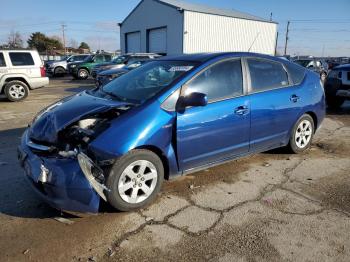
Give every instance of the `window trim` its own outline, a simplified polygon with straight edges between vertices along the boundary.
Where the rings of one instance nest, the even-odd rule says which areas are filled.
[[[212,67],[217,65],[217,64],[229,61],[240,60],[241,64],[242,78],[242,87],[243,91],[241,95],[226,97],[220,99],[212,100],[208,100],[208,105],[210,104],[228,100],[245,96],[248,94],[247,89],[247,80],[244,66],[243,65],[243,61],[242,57],[230,57],[222,59],[221,59],[205,67],[195,74],[194,76],[181,86],[180,96],[178,97],[184,96],[184,93],[188,85],[198,77],[204,72]]]
[[[272,90],[276,90],[295,86],[290,76],[289,72],[284,64],[285,63],[283,63],[265,58],[251,56],[242,57],[243,61],[244,59],[245,67],[247,72],[248,86],[248,94],[250,95],[255,94],[272,91]],[[251,75],[248,62],[249,59],[256,60],[264,61],[281,65],[284,71],[286,72],[288,80],[288,84],[289,85],[272,88],[267,89],[259,91],[253,91],[252,84]]]
[[[6,64],[3,66],[0,64],[0,68],[4,68],[5,67],[6,69],[7,65],[4,52],[0,52],[0,55],[2,55],[4,63]]]

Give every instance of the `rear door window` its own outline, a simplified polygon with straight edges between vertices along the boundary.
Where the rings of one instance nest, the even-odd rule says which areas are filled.
[[[185,88],[185,95],[195,92],[206,94],[209,102],[213,102],[235,97],[243,94],[243,79],[242,74],[241,59],[232,59],[234,60],[229,60],[218,63],[210,67],[201,73],[187,84]]]
[[[290,85],[289,84],[288,75],[281,63],[266,60],[258,59],[254,59],[248,58],[247,60],[250,73],[251,83],[251,93],[259,92],[278,88]]]
[[[29,66],[34,65],[34,61],[32,57],[31,53],[27,52],[10,52],[9,54],[11,62],[13,66]]]
[[[6,67],[6,64],[3,53],[0,53],[0,67]]]

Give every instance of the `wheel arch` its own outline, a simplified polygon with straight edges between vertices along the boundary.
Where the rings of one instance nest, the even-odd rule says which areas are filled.
[[[314,122],[314,128],[315,126],[314,130],[314,134],[316,132],[318,125],[318,119],[316,114],[312,111],[308,111],[306,112],[305,113],[305,114],[310,115],[312,118]]]
[[[78,70],[79,73],[79,70],[83,69],[88,71],[89,75],[90,73],[90,69],[89,71],[88,67],[84,66],[83,67],[79,67]]]
[[[136,147],[135,150],[139,149],[148,150],[152,152],[158,156],[162,162],[163,163],[164,171],[164,178],[167,180],[169,180],[170,172],[169,168],[169,164],[168,160],[163,151],[159,148],[155,146],[151,145],[141,145],[143,146]]]
[[[31,87],[28,82],[26,78],[22,76],[12,76],[10,77],[9,77],[5,79],[4,80],[2,84],[0,90],[1,88],[1,93],[4,93],[4,88],[6,84],[12,81],[20,81],[24,83],[31,89]]]

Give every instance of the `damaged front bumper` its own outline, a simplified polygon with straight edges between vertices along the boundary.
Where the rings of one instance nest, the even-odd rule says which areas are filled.
[[[18,148],[18,158],[25,171],[25,175],[27,179],[41,198],[55,208],[60,210],[77,212],[92,213],[97,213],[99,208],[100,200],[100,196],[105,199],[104,192],[106,189],[103,185],[98,183],[90,173],[93,163],[86,155],[81,154],[78,161],[77,157],[72,158],[56,157],[49,156],[34,153],[35,149],[28,139],[27,131],[23,134],[20,146]],[[85,168],[80,166],[84,164]]]

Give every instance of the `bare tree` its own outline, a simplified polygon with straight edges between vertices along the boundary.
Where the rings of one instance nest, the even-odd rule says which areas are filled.
[[[23,41],[22,37],[18,31],[16,31],[16,32],[12,30],[9,35],[8,38],[8,42],[7,44],[10,49],[23,48]]]
[[[72,40],[71,38],[69,43],[70,47],[75,48],[75,49],[78,48],[78,42],[74,39],[72,37]]]

